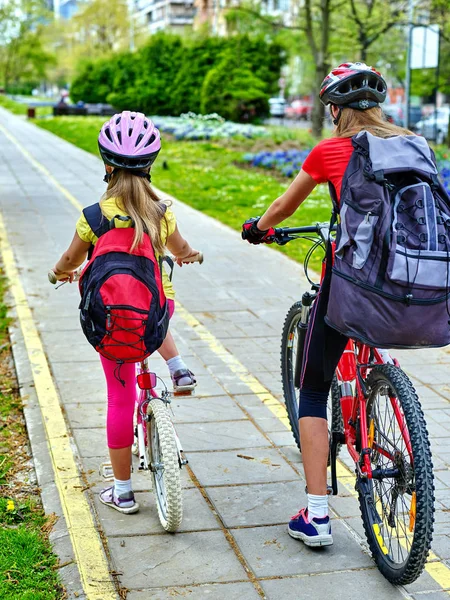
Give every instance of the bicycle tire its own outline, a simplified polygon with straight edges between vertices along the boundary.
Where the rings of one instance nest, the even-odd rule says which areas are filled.
[[[182,493],[179,461],[177,448],[173,426],[166,405],[158,398],[149,401],[147,412],[149,419],[147,423],[147,448],[149,453],[148,460],[151,470],[155,498],[160,522],[163,528],[168,532],[176,532],[181,525],[183,513]]]
[[[295,336],[295,330],[297,326],[301,315],[302,307],[301,300],[291,306],[286,316],[283,327],[281,345],[281,369],[283,393],[286,408],[291,429],[294,439],[301,452],[301,442],[298,422],[299,402],[299,395],[300,389],[296,387],[294,379],[295,365],[294,347],[296,347]],[[331,386],[329,402],[329,412],[331,412],[331,420],[330,427],[331,431],[343,431],[343,421],[340,402],[340,396],[339,385],[335,374]],[[339,453],[341,445],[338,444],[337,453]]]
[[[382,480],[357,478],[357,485],[360,507],[365,532],[370,550],[379,570],[391,583],[399,585],[411,584],[419,577],[424,568],[431,545],[434,519],[434,484],[432,458],[425,420],[418,396],[410,380],[400,368],[393,365],[381,365],[373,368],[366,381],[369,393],[367,403],[367,417],[368,429],[372,428],[372,435],[385,450],[393,447],[389,452],[393,457],[395,451],[397,463],[391,461],[392,465],[401,465],[403,480],[399,477],[392,485],[390,496],[381,486],[388,478]],[[386,398],[396,397],[408,431],[412,453],[412,460],[409,464],[401,457],[398,449],[404,439],[402,434],[395,438],[394,428],[392,424],[386,428],[386,408],[385,413],[384,426],[375,406],[377,392],[384,390]],[[406,514],[408,496],[411,496],[408,529],[399,525],[398,515],[399,499],[401,499],[400,513]],[[381,464],[387,457],[381,452],[372,450],[370,454],[372,465]],[[399,542],[393,545],[392,539],[386,540],[386,535],[395,530],[400,533]],[[395,551],[396,547],[399,560],[395,562]],[[404,557],[402,547],[408,553]],[[393,444],[388,436],[393,437]],[[370,426],[370,419],[374,424]],[[407,451],[405,443],[405,455]],[[381,506],[381,517],[379,512]]]

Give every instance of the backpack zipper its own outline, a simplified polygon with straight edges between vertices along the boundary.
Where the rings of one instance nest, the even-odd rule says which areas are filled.
[[[128,305],[106,305],[105,307],[108,311],[112,309],[124,309],[129,310],[143,314],[148,314],[149,310],[135,308],[135,307]]]
[[[351,207],[353,210],[359,214],[364,215],[367,220],[366,222],[368,222],[370,216],[377,216],[380,211],[378,206],[376,213],[374,209],[367,211],[364,210],[354,203],[350,202],[346,200],[344,203]]]

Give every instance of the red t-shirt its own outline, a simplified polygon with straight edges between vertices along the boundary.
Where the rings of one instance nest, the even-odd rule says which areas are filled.
[[[353,149],[351,138],[330,138],[322,141],[316,146],[312,150],[302,165],[302,169],[307,173],[318,183],[331,182],[335,188],[338,200],[339,202],[343,176],[349,162]]]

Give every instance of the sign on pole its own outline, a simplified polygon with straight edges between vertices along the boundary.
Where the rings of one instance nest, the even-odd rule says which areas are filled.
[[[410,65],[411,69],[437,68],[439,61],[439,26],[435,24],[427,26],[417,26],[412,29],[411,60]]]

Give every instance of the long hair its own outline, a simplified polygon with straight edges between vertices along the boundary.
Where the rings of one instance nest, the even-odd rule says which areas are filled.
[[[334,132],[334,137],[351,137],[363,130],[369,132],[377,137],[383,138],[387,138],[399,135],[414,135],[408,129],[400,127],[388,122],[384,116],[380,107],[375,107],[362,111],[346,107],[342,109],[338,124]]]
[[[116,198],[126,214],[134,220],[134,235],[131,252],[142,242],[144,231],[149,235],[154,249],[158,254],[163,255],[165,250],[161,235],[160,225],[168,203],[161,200],[153,190],[147,179],[133,175],[128,171],[115,168],[102,201],[111,198]]]

